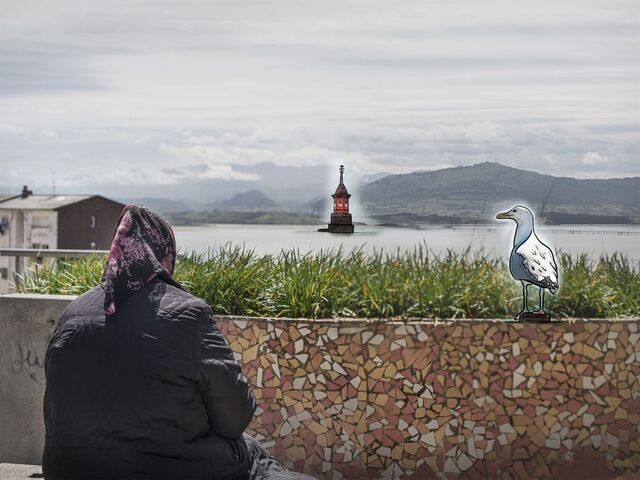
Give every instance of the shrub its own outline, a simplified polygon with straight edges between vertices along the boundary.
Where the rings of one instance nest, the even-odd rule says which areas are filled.
[[[367,255],[362,248],[348,252],[338,249],[302,253],[297,250],[284,250],[277,254],[260,256],[242,247],[229,244],[202,254],[191,253],[178,255],[175,276],[190,292],[208,302],[216,314],[316,318],[337,317],[408,318],[509,318],[521,308],[521,288],[510,276],[504,261],[479,251],[446,252],[438,256],[421,243],[411,250],[390,252],[379,250]],[[640,315],[640,267],[619,253],[593,259],[585,254],[572,256],[561,252],[558,258],[560,270],[560,288],[555,296],[546,295],[548,310],[556,317],[620,317]],[[33,293],[80,294],[100,283],[105,257],[90,256],[36,265],[19,279],[19,291]],[[531,308],[538,298],[530,288]]]

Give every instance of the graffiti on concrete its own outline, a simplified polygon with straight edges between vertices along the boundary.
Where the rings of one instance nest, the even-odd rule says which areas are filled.
[[[40,358],[39,354],[34,352],[29,348],[17,343],[14,343],[15,350],[14,358],[11,364],[11,370],[14,375],[26,374],[32,380],[37,383],[43,383],[43,377],[44,361]]]

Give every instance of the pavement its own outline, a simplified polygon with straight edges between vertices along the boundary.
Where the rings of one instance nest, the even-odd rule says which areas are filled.
[[[42,467],[38,465],[11,464],[7,463],[0,463],[0,480],[19,480],[40,479],[44,478],[42,471]]]

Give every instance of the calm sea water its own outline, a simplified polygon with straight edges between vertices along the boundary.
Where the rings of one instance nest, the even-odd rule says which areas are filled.
[[[381,249],[394,251],[410,249],[423,242],[435,253],[441,253],[449,249],[460,251],[470,246],[474,250],[483,248],[485,252],[495,255],[509,255],[514,229],[512,225],[479,226],[425,227],[421,230],[386,227],[356,226],[356,233],[351,235],[323,233],[315,231],[321,226],[211,224],[200,226],[175,228],[176,240],[181,251],[194,251],[203,252],[227,243],[240,244],[261,254],[278,252],[283,249],[297,248],[302,252],[341,247],[348,250],[364,245],[365,250]],[[595,256],[605,253],[622,252],[635,261],[640,261],[640,226],[616,225],[599,226],[587,225],[537,227],[537,232],[541,239],[556,250],[572,253],[586,252]]]

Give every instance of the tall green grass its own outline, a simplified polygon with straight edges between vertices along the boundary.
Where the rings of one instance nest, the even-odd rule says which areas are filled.
[[[408,251],[376,251],[367,254],[362,248],[347,252],[339,249],[302,253],[296,250],[285,250],[276,255],[259,255],[240,246],[227,245],[203,254],[180,254],[174,276],[192,293],[208,302],[216,314],[321,318],[341,316],[348,317],[405,318],[409,317],[448,318],[509,318],[521,308],[521,286],[513,281],[504,262],[481,251],[447,252],[441,255],[434,254],[423,243]],[[574,256],[562,252],[558,257],[561,287],[555,296],[546,295],[548,310],[556,317],[620,317],[640,315],[640,265],[630,262],[625,256],[618,254],[593,258],[583,254]],[[100,283],[105,257],[92,256],[36,266],[19,280],[19,291],[34,293],[79,294]],[[534,307],[538,297],[531,288],[530,307]]]

